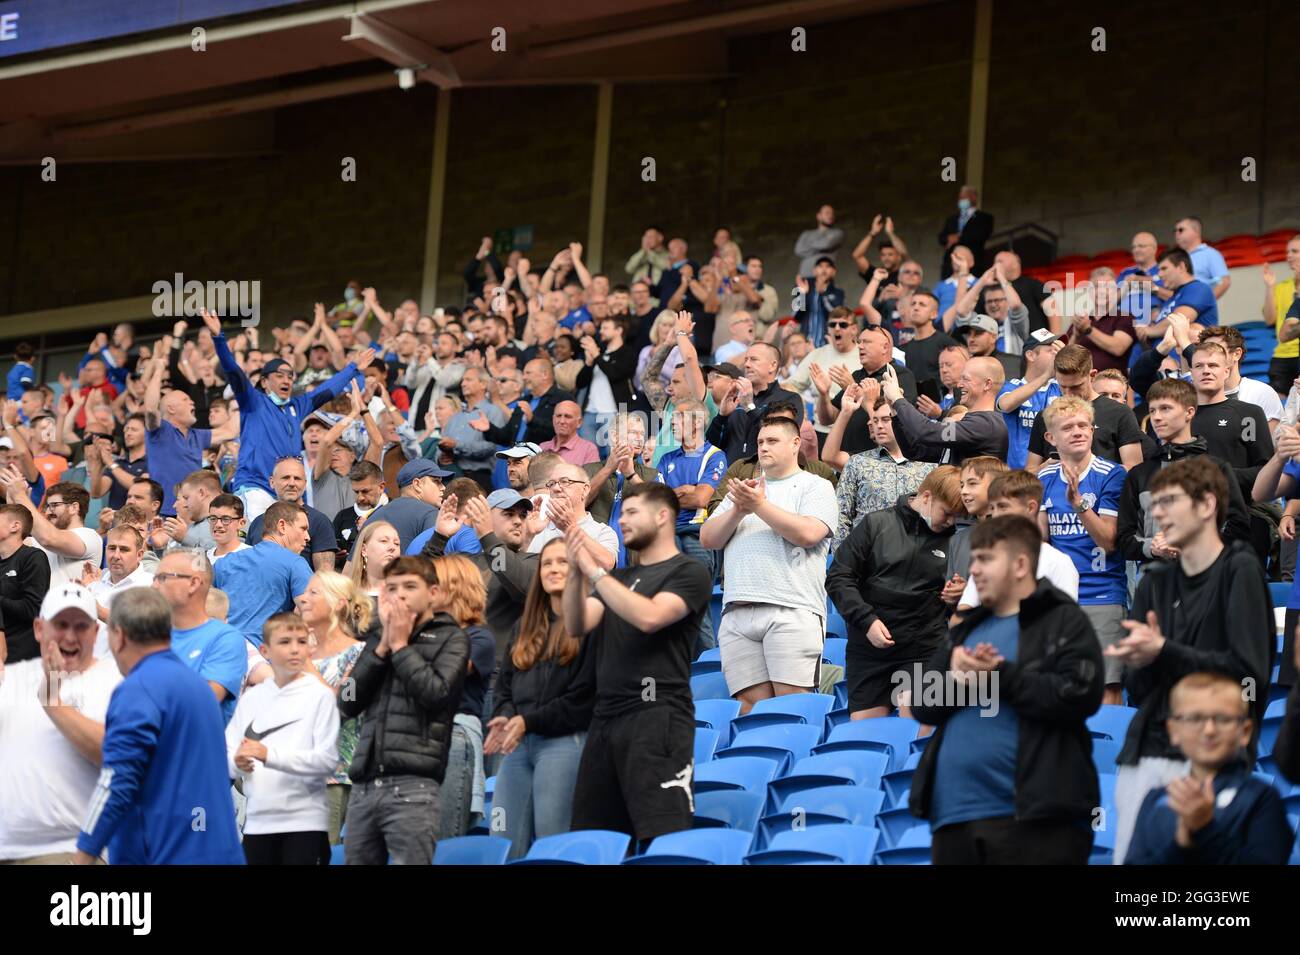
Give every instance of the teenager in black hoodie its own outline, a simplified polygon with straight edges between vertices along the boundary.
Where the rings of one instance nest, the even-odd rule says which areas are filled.
[[[1008,515],[977,523],[971,535],[971,573],[981,600],[925,664],[921,686],[912,688],[912,712],[919,721],[937,726],[934,738],[924,751],[913,780],[910,803],[912,814],[929,820],[934,831],[932,857],[935,864],[1086,864],[1092,845],[1091,816],[1100,799],[1086,718],[1100,707],[1104,689],[1101,647],[1088,618],[1076,602],[1046,580],[1035,580],[1042,539],[1036,523],[1021,515]],[[957,694],[960,679],[983,685],[984,692]],[[944,691],[936,701],[934,687],[940,678]],[[974,696],[983,706],[970,705]]]
[[[1155,558],[1173,559],[1177,556],[1167,545],[1157,528],[1150,504],[1151,496],[1147,488],[1153,476],[1175,461],[1204,455],[1221,470],[1228,480],[1228,507],[1220,526],[1223,540],[1251,543],[1249,510],[1231,467],[1223,460],[1208,454],[1206,442],[1192,435],[1192,422],[1197,411],[1197,391],[1188,383],[1178,379],[1164,379],[1154,383],[1146,395],[1150,423],[1161,443],[1158,455],[1145,461],[1128,472],[1121,495],[1117,521],[1117,547],[1127,560],[1144,563]]]
[[[1227,481],[1219,468],[1203,456],[1175,462],[1155,476],[1149,484],[1153,511],[1167,546],[1177,549],[1178,561],[1150,563],[1139,582],[1126,628],[1129,634],[1105,653],[1124,662],[1124,681],[1131,705],[1138,707],[1120,754],[1115,797],[1117,820],[1115,862],[1122,865],[1138,811],[1148,792],[1186,774],[1186,760],[1166,734],[1169,690],[1185,675],[1201,671],[1221,673],[1239,682],[1250,700],[1256,727],[1262,718],[1275,641],[1275,627],[1270,595],[1262,566],[1249,547],[1239,542],[1224,544],[1218,532],[1219,516],[1226,509]],[[1247,758],[1254,761],[1253,742]]]

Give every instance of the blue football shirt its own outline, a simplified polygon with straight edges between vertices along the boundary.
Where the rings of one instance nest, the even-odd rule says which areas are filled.
[[[1045,487],[1041,512],[1047,515],[1050,544],[1070,557],[1079,573],[1079,605],[1125,605],[1127,601],[1127,583],[1125,561],[1117,549],[1102,555],[1068,500],[1068,486],[1062,474],[1060,461],[1054,461],[1039,472],[1038,477]],[[1122,466],[1093,455],[1079,483],[1079,490],[1087,507],[1106,517],[1116,517],[1126,472]]]

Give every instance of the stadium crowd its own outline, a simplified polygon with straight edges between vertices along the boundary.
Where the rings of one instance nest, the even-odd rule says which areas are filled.
[[[541,268],[485,239],[465,268],[465,302],[424,315],[412,299],[388,309],[375,289],[350,281],[339,304],[275,329],[236,326],[205,310],[145,344],[126,323],[94,337],[74,377],[38,382],[31,345],[19,345],[8,378],[0,452],[0,862],[326,864],[340,842],[348,864],[430,863],[438,843],[480,827],[509,840],[514,859],[543,837],[586,828],[628,832],[638,845],[693,826],[696,717],[691,662],[712,651],[742,717],[769,700],[845,686],[849,720],[910,716],[930,735],[911,784],[910,811],[932,829],[934,863],[1087,862],[1101,793],[1087,721],[1104,704],[1135,709],[1116,762],[1116,863],[1285,863],[1296,837],[1278,790],[1253,774],[1270,683],[1293,689],[1272,754],[1283,776],[1300,783],[1300,720],[1295,677],[1300,590],[1289,598],[1280,655],[1268,581],[1293,579],[1300,496],[1300,236],[1287,246],[1288,277],[1265,270],[1263,315],[1278,337],[1268,384],[1240,375],[1246,342],[1216,308],[1232,278],[1195,218],[1180,219],[1165,250],[1151,232],[1133,236],[1131,268],[1095,270],[1071,297],[1051,296],[1010,251],[985,260],[992,219],[968,186],[938,236],[944,269],[929,281],[890,217],[878,216],[847,258],[865,287],[854,304],[838,280],[845,238],[828,204],[793,244],[800,272],[785,295],[724,227],[703,255],[654,226],[622,267],[593,275],[573,242]],[[952,694],[993,676],[1000,704],[992,715]],[[832,613],[848,630],[843,667],[822,660]]]

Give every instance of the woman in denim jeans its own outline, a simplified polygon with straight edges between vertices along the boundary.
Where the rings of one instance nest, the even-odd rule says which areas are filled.
[[[503,661],[494,693],[494,712],[483,752],[507,754],[497,775],[490,829],[495,834],[503,834],[512,841],[510,858],[522,858],[535,839],[568,831],[577,772],[594,701],[592,680],[579,678],[595,658],[584,652],[584,638],[563,632],[561,601],[569,570],[564,538],[556,538],[543,547],[538,559],[538,572],[527,595],[524,611]]]
[[[460,703],[453,722],[445,774],[440,790],[440,809],[437,840],[463,836],[483,810],[485,794],[482,717],[485,691],[495,668],[496,641],[493,633],[485,627],[486,589],[480,570],[470,559],[462,555],[434,557],[433,563],[439,582],[436,609],[450,614],[470,638],[468,669]],[[454,495],[444,502],[444,512],[455,514],[456,504]]]

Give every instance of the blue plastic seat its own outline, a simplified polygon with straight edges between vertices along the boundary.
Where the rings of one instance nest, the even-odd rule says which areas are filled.
[[[732,721],[739,713],[741,703],[732,699],[697,699],[694,703],[696,726],[702,725],[719,732],[721,745],[729,745],[733,732],[731,725]]]
[[[828,864],[869,865],[879,842],[879,834],[875,829],[844,824],[811,827],[800,830],[787,829],[776,834],[769,848],[749,855],[744,860],[745,865]]]
[[[856,786],[833,785],[824,787],[797,791],[788,794],[777,811],[766,816],[760,821],[755,844],[756,849],[766,848],[777,833],[785,830],[815,826],[845,824],[874,828],[874,820],[883,805],[884,795],[880,790]]]
[[[914,755],[919,756],[934,737],[934,733],[932,732],[923,736],[919,736],[909,743],[909,756]]]
[[[626,855],[632,838],[628,834],[603,830],[580,830],[541,838],[534,842],[524,859],[513,861],[510,865],[547,864],[618,865]]]
[[[721,674],[722,668],[720,660],[697,660],[690,664],[691,677],[695,677],[710,674]]]
[[[848,635],[847,625],[844,619],[828,600],[826,623],[826,633],[828,640],[832,637],[846,639]],[[830,662],[836,662],[839,666],[844,666],[843,660],[837,661],[832,660],[828,657],[823,657]]]
[[[1264,754],[1272,754],[1286,711],[1286,699],[1268,704],[1261,724],[1259,740],[1259,753]]]
[[[721,655],[720,648],[716,647],[708,648],[701,652],[699,656],[695,662],[714,661],[721,661]]]
[[[904,833],[921,824],[921,820],[912,815],[908,807],[904,805],[897,808],[885,809],[878,813],[875,822],[875,826],[881,833],[882,843],[885,847],[892,848],[897,846]]]
[[[1110,739],[1122,743],[1126,736],[1129,725],[1136,713],[1136,708],[1113,705],[1102,705],[1097,712],[1087,719],[1087,727],[1094,737]]]
[[[695,731],[694,748],[694,761],[697,766],[712,760],[719,743],[720,734],[717,730],[697,727]]]
[[[733,719],[733,730],[738,733],[754,727],[784,723],[802,723],[822,727],[826,716],[834,706],[834,697],[828,694],[814,693],[799,693],[762,700],[755,704],[750,713]]]
[[[902,769],[886,773],[881,779],[881,786],[886,796],[886,804],[888,808],[895,808],[906,807],[914,774],[920,758],[919,753],[911,753]]]
[[[825,715],[823,727],[823,738],[828,740],[835,727],[847,723],[851,721],[851,715],[847,707],[837,706]]]
[[[433,865],[504,865],[512,846],[509,840],[494,836],[467,835],[438,841],[435,846]]]
[[[844,636],[832,637],[828,636],[825,641],[822,653],[822,659],[828,663],[842,667],[846,667],[846,658],[847,640]]]
[[[864,749],[888,752],[891,756],[891,769],[901,768],[908,755],[911,741],[916,738],[919,726],[915,720],[899,717],[884,717],[852,721],[835,726],[824,743],[817,747],[817,753],[834,751],[838,749]]]
[[[695,804],[694,824],[696,828],[708,828],[721,827],[741,830],[750,833],[754,831],[762,815],[765,799],[763,793],[734,789],[710,791],[697,791],[694,798]]]
[[[692,695],[695,700],[716,699],[728,699],[732,697],[728,690],[725,678],[721,672],[714,672],[691,676],[690,681]]]
[[[1092,742],[1092,755],[1094,764],[1100,774],[1112,774],[1116,772],[1117,765],[1116,761],[1122,747],[1122,740],[1104,739],[1093,737]]]
[[[486,779],[484,793],[486,798],[490,799],[494,794],[497,777],[495,775]]]
[[[727,759],[716,759],[696,767],[694,774],[694,788],[696,794],[713,790],[736,789],[753,791],[761,795],[765,793],[765,786],[776,776],[779,766],[774,759],[752,756],[734,756]]]
[[[846,681],[842,680],[834,685],[835,709],[846,709],[848,705],[848,690]]]
[[[878,790],[882,776],[889,767],[889,753],[861,750],[841,750],[829,753],[811,755],[798,761],[790,772],[768,784],[768,810],[775,811],[790,793],[829,786],[859,786]]]
[[[917,824],[901,833],[895,845],[878,851],[876,857],[876,862],[881,865],[930,865],[932,861],[931,854],[931,834],[928,824]]]
[[[345,865],[345,852],[344,845],[341,843],[331,846],[330,857],[330,865]]]
[[[716,759],[728,759],[740,756],[757,756],[776,761],[778,768],[778,775],[782,774],[798,760],[808,755],[821,738],[821,727],[804,724],[780,724],[769,726],[764,726],[737,732],[730,746],[716,753]]]
[[[653,840],[643,855],[626,860],[624,865],[739,865],[749,850],[753,835],[742,830],[718,828],[705,828],[685,830],[663,835]]]

